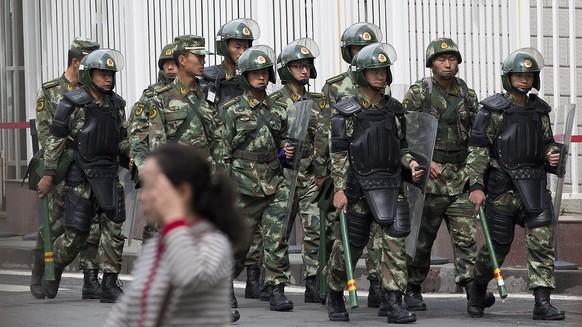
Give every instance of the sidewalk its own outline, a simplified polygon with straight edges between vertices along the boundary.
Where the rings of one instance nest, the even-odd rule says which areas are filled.
[[[36,241],[26,241],[20,236],[12,236],[0,231],[0,269],[15,269],[30,270],[33,261],[32,252]],[[428,276],[422,286],[423,292],[450,293],[463,292],[454,282],[454,268],[452,263],[431,266]],[[562,271],[555,271],[557,288],[554,293],[559,294],[582,296],[582,269]],[[523,267],[503,267],[502,271],[509,293],[531,293],[528,289],[527,269]],[[134,240],[131,246],[126,246],[124,250],[122,270],[122,274],[130,274],[135,260],[141,249],[141,241]],[[290,254],[291,268],[291,285],[302,285],[302,262],[299,254]],[[358,289],[368,289],[367,273],[365,267],[364,260],[359,260],[354,274]],[[78,266],[78,259],[68,267],[66,271],[76,271]],[[246,278],[244,271],[237,280],[245,282]],[[489,284],[491,291],[497,292],[493,282]]]

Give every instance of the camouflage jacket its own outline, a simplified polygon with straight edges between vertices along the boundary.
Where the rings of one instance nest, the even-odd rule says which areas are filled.
[[[55,175],[58,162],[61,156],[67,150],[67,157],[74,158],[72,149],[65,144],[67,139],[76,140],[77,133],[85,124],[85,110],[81,107],[76,107],[69,118],[69,135],[66,137],[58,137],[51,134],[48,139],[44,153],[45,161],[44,175]],[[124,107],[118,109],[118,120],[120,132],[119,152],[129,152],[129,145],[126,116]],[[98,105],[103,108],[108,107],[112,104],[111,101],[110,96],[104,96],[103,100]]]
[[[169,81],[161,80],[159,77],[157,82],[148,86],[142,93],[142,94],[138,101],[133,106],[128,119],[129,133],[130,147],[131,155],[138,169],[142,167],[145,162],[146,156],[149,151],[149,132],[150,128],[149,119],[149,114],[143,114],[144,110],[151,108],[151,100],[156,93],[156,91],[167,85]]]
[[[328,145],[326,131],[323,124],[323,116],[320,109],[320,104],[325,104],[325,100],[321,93],[317,93],[305,92],[303,96],[296,94],[286,85],[279,90],[270,95],[271,99],[277,101],[286,103],[287,110],[296,102],[303,100],[313,100],[314,104],[311,109],[303,153],[299,154],[301,157],[297,186],[302,187],[307,187],[309,182],[313,182],[314,177],[323,177],[327,175],[326,168],[326,154]]]
[[[403,100],[403,105],[407,111],[418,111],[428,113],[437,118],[439,124],[436,138],[435,147],[432,160],[439,165],[442,175],[435,179],[429,178],[426,189],[427,193],[452,196],[461,194],[465,191],[467,181],[469,177],[464,167],[468,151],[468,141],[471,128],[479,107],[477,97],[474,90],[468,88],[463,80],[457,78],[453,79],[450,91],[443,90],[434,78],[429,77],[418,81],[410,87]]]
[[[484,175],[486,170],[489,166],[497,168],[501,167],[495,158],[490,157],[490,149],[492,149],[494,141],[503,126],[504,113],[489,111],[490,117],[486,132],[487,138],[489,141],[489,146],[469,146],[469,154],[467,160],[467,167],[469,178],[469,182],[471,186],[471,190],[478,189],[484,189]],[[542,131],[545,147],[545,153],[558,149],[554,140],[549,115],[547,114],[540,114],[542,125]],[[517,105],[514,99],[508,92],[503,96],[510,101],[513,105]],[[487,110],[482,105],[480,110]],[[527,101],[529,102],[532,98],[531,94]]]
[[[60,77],[45,83],[43,83],[37,94],[36,103],[36,126],[40,148],[45,148],[45,147],[50,135],[50,128],[54,114],[60,101],[67,92],[72,90],[76,87],[62,74]]]
[[[345,189],[345,182],[350,165],[348,157],[348,150],[331,153],[331,173],[334,185],[335,191],[341,190]],[[384,105],[388,96],[385,96],[379,103],[372,105],[367,99],[360,95],[356,97],[357,100],[365,110],[385,110]],[[408,168],[409,164],[414,158],[410,153],[409,148],[401,148],[401,165],[406,168]],[[345,123],[345,131],[347,139],[350,140],[353,134],[354,128],[354,120],[352,116],[346,118]],[[405,115],[397,115],[395,120],[399,138],[402,139],[407,135],[403,135],[401,127],[403,122],[405,123]],[[335,109],[334,110],[334,114],[339,114]]]
[[[199,86],[196,90],[191,90],[177,78],[172,83],[156,90],[154,96],[148,101],[148,105],[141,114],[136,116],[145,116],[139,120],[149,119],[149,130],[147,143],[136,138],[141,145],[133,146],[137,151],[152,150],[170,141],[176,142],[187,145],[196,145],[207,152],[208,158],[215,167],[222,166],[221,142],[223,131],[223,125],[214,108],[214,104],[206,101],[204,95]],[[194,114],[191,121],[179,139],[177,133],[190,114]],[[141,152],[139,156],[146,157]]]
[[[246,92],[241,96],[232,99],[225,104],[221,113],[225,124],[224,143],[224,160],[227,170],[233,181],[238,187],[238,193],[256,197],[262,197],[274,194],[283,179],[283,173],[281,164],[277,157],[278,152],[282,149],[285,143],[289,142],[288,133],[287,116],[285,110],[286,103],[273,101],[268,95],[262,102],[251,97],[250,93]]]

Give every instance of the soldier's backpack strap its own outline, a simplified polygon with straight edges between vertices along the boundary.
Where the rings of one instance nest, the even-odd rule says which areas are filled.
[[[425,77],[422,79],[422,83],[421,83],[424,96],[424,103],[425,107],[429,107],[431,104],[432,87],[433,87],[432,77]]]
[[[490,110],[493,111],[499,112],[509,108],[511,104],[502,94],[498,93],[484,99],[480,102],[485,108]]]
[[[179,142],[181,138],[187,130],[194,117],[197,116],[202,126],[205,135],[208,140],[210,134],[209,134],[204,123],[203,118],[198,110],[199,107],[203,100],[204,99],[197,99],[197,101],[193,102],[187,97],[185,97],[186,101],[187,101],[191,108],[188,115],[179,128],[176,133],[171,139],[176,142]]]
[[[357,102],[356,97],[352,96],[344,99],[339,102],[335,104],[335,109],[341,114],[345,116],[350,116],[362,111],[360,104]]]

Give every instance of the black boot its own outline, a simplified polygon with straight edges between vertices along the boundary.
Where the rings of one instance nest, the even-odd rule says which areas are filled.
[[[535,304],[533,312],[533,320],[561,320],[565,319],[565,312],[559,310],[552,305],[550,301],[551,288],[543,287],[539,287],[534,289]]]
[[[271,296],[269,302],[270,311],[289,311],[293,310],[293,302],[286,297],[284,293],[284,289],[285,285],[283,283],[271,286]]]
[[[269,300],[271,296],[271,287],[267,285],[263,285],[260,287],[259,296],[259,300],[262,301],[269,301]]]
[[[257,265],[252,265],[246,267],[247,278],[245,290],[245,298],[258,299],[260,290],[260,267]]]
[[[118,298],[124,293],[118,284],[118,274],[114,273],[104,273],[102,281],[100,299],[100,303],[115,303]]]
[[[410,312],[402,307],[402,299],[403,293],[399,291],[386,291],[387,295],[388,308],[387,321],[389,323],[409,323],[416,322],[417,319],[414,313]]]
[[[308,276],[305,281],[305,285],[304,302],[307,303],[320,303],[319,295],[318,294],[318,290],[316,286],[316,276]]]
[[[55,273],[55,279],[54,281],[50,281],[46,280],[43,276],[42,283],[42,287],[44,292],[49,299],[51,299],[55,298],[58,293],[58,291],[63,271],[63,268],[60,268],[56,266],[54,267]]]
[[[238,310],[231,310],[231,323],[238,321],[240,318],[240,314]]]
[[[492,292],[487,291],[485,295],[485,297],[483,301],[483,307],[486,308],[493,306],[496,300],[495,297]],[[469,300],[470,296],[471,289],[473,282],[473,280],[470,281],[465,283],[464,286],[466,292],[467,300]]]
[[[342,291],[336,291],[328,287],[327,299],[326,297],[326,303],[328,311],[328,316],[331,321],[349,321],[349,315],[345,307],[344,299]]]
[[[369,291],[367,301],[367,306],[370,307],[379,307],[381,302],[382,291],[380,285],[380,281],[374,275],[370,275],[369,278]]]
[[[482,284],[474,280],[468,283],[467,282],[466,290],[468,290],[468,298],[467,311],[470,317],[475,318],[479,318],[483,316],[484,308],[484,304],[485,298],[487,291],[487,284]]]
[[[30,291],[34,298],[39,299],[44,299],[46,295],[43,289],[42,284],[42,280],[44,272],[44,259],[43,255],[42,250],[33,250],[34,261],[32,270],[31,277]]]
[[[94,270],[89,270],[83,271],[84,277],[84,282],[82,290],[82,299],[101,299],[101,284],[99,283],[98,274],[99,271],[96,269],[92,269]]]
[[[235,296],[234,290],[234,286],[235,285],[231,284],[231,298],[230,302],[231,308],[238,308],[238,302]]]
[[[407,306],[407,309],[411,311],[426,311],[427,309],[421,293],[421,285],[408,284],[406,291],[404,294],[404,300]]]

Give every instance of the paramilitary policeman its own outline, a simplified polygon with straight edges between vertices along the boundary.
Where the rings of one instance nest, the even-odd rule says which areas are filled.
[[[449,38],[438,38],[430,42],[426,50],[426,67],[432,69],[432,76],[421,79],[412,85],[404,97],[403,104],[406,110],[423,112],[433,115],[438,121],[437,137],[429,173],[423,212],[418,238],[415,259],[407,256],[408,284],[404,298],[408,309],[412,311],[426,311],[426,306],[421,294],[421,284],[429,273],[431,250],[443,219],[448,229],[454,254],[455,282],[464,287],[469,295],[473,278],[472,273],[477,251],[476,238],[476,221],[473,206],[469,199],[468,176],[465,167],[468,150],[469,133],[478,109],[478,101],[474,90],[469,89],[465,81],[457,76],[462,57],[457,44]],[[486,307],[492,306],[495,301],[493,294],[488,293]]]
[[[36,104],[36,127],[39,143],[44,152],[50,133],[50,126],[57,107],[64,94],[79,87],[79,68],[81,61],[86,55],[100,47],[99,43],[89,39],[76,37],[72,42],[68,52],[67,68],[61,76],[43,84],[37,95]],[[82,299],[99,299],[101,286],[98,279],[99,264],[97,258],[100,231],[97,224],[92,228],[90,239],[80,252],[80,268],[84,274],[84,281],[82,292]],[[52,242],[59,236],[64,233],[62,218],[64,210],[63,205],[63,199],[65,183],[61,181],[53,187],[48,195],[48,213]],[[40,300],[46,296],[42,288],[42,279],[44,272],[44,241],[43,241],[42,226],[37,235],[37,243],[33,253],[35,260],[33,267],[30,287],[32,295]]]
[[[223,25],[217,33],[215,47],[217,53],[225,58],[220,64],[205,68],[203,75],[203,88],[205,89],[207,100],[218,104],[218,109],[221,109],[226,102],[235,97],[243,94],[244,90],[240,85],[236,73],[236,64],[242,53],[252,46],[253,40],[259,39],[260,31],[258,24],[254,20],[246,18],[241,18],[232,20]]]
[[[416,316],[402,307],[402,296],[406,286],[406,271],[405,238],[410,232],[409,204],[402,190],[402,169],[411,169],[413,181],[418,182],[424,173],[423,169],[415,170],[419,165],[408,149],[406,137],[406,125],[405,110],[401,103],[384,93],[385,86],[393,81],[389,66],[396,60],[396,52],[391,45],[384,43],[375,43],[365,47],[353,57],[351,66],[352,78],[359,87],[358,95],[347,98],[335,104],[335,112],[331,120],[331,159],[332,175],[335,191],[333,203],[339,213],[341,209],[346,215],[349,238],[349,249],[344,249],[342,242],[335,241],[328,265],[325,270],[328,286],[327,306],[329,319],[333,321],[349,321],[349,315],[345,308],[343,294],[346,283],[346,269],[344,251],[350,251],[354,268],[370,238],[370,228],[373,221],[380,226],[381,246],[375,249],[383,255],[381,262],[382,298],[378,315],[387,317],[388,323],[408,323],[416,321]]]
[[[359,22],[348,27],[343,33],[341,39],[341,52],[342,58],[346,63],[351,64],[354,57],[364,46],[377,42],[381,42],[384,37],[379,27],[371,23],[363,22]],[[322,90],[325,101],[325,105],[322,110],[324,118],[324,126],[329,126],[329,124],[334,107],[336,103],[347,97],[358,96],[359,92],[359,86],[355,81],[349,69],[347,71],[337,76],[332,77],[327,80]],[[381,300],[381,290],[379,278],[379,271],[381,254],[377,249],[381,246],[382,240],[380,234],[380,227],[373,223],[371,230],[370,241],[367,247],[368,256],[366,259],[366,267],[368,271],[368,279],[370,283],[367,305],[370,307],[379,307]],[[329,218],[333,218],[332,214]]]
[[[551,107],[536,95],[529,92],[533,88],[540,90],[540,72],[543,67],[543,57],[539,51],[533,48],[521,48],[512,53],[503,61],[501,80],[506,93],[493,95],[482,100],[470,137],[467,165],[470,169],[470,199],[475,205],[475,209],[484,204],[490,233],[497,260],[501,266],[513,243],[515,224],[525,228],[529,286],[535,297],[533,320],[565,320],[565,313],[555,308],[550,302],[550,294],[555,287],[554,268],[553,227],[554,211],[550,192],[547,188],[546,173],[556,173],[560,155],[560,145],[554,141],[549,115]],[[488,249],[484,245],[478,253],[474,268],[474,279],[467,309],[470,317],[483,317],[485,297],[488,282],[494,278],[492,263]]]
[[[79,72],[79,78],[83,87],[66,93],[55,112],[45,153],[44,176],[39,183],[39,193],[42,198],[50,191],[53,179],[58,179],[57,172],[58,160],[69,160],[70,164],[65,176],[64,213],[64,221],[65,233],[57,238],[54,244],[55,281],[43,280],[43,288],[48,298],[56,297],[64,268],[72,262],[87,241],[92,218],[97,215],[101,232],[99,252],[100,269],[104,271],[100,298],[102,303],[112,303],[123,293],[118,284],[118,275],[121,269],[122,254],[125,239],[121,233],[121,227],[125,217],[124,191],[118,180],[118,171],[121,161],[129,165],[129,146],[125,113],[125,101],[113,91],[116,82],[115,73],[123,68],[124,62],[121,53],[112,49],[100,49],[92,52],[82,60]]]
[[[280,151],[284,159],[292,159],[294,148],[289,144],[287,120],[285,109],[286,104],[272,100],[266,93],[267,84],[276,82],[274,69],[275,55],[272,49],[264,45],[250,47],[237,61],[238,79],[245,91],[243,95],[228,101],[221,112],[225,126],[224,140],[225,146],[224,152],[226,169],[236,186],[239,194],[239,205],[249,227],[249,242],[235,253],[234,278],[238,276],[245,267],[246,255],[251,245],[252,235],[259,229],[263,230],[264,266],[265,284],[269,291],[269,308],[273,311],[289,311],[293,309],[293,303],[284,294],[285,285],[290,281],[290,268],[287,243],[284,237],[283,222],[286,215],[286,208],[288,200],[288,189],[284,179],[283,168],[279,158]],[[233,306],[237,305],[233,292],[232,296]]]

